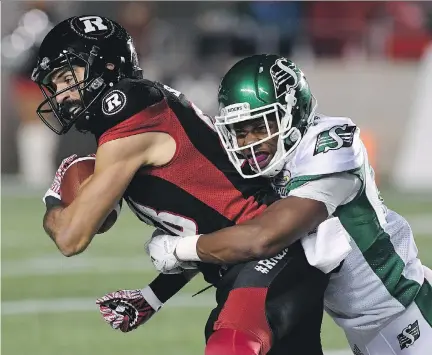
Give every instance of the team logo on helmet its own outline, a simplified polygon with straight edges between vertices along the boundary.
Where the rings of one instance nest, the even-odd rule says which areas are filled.
[[[113,115],[117,113],[122,110],[125,106],[127,101],[126,95],[121,91],[118,90],[114,90],[110,92],[103,98],[102,103],[102,110],[105,115]]]
[[[50,61],[48,57],[44,57],[41,61],[40,63],[40,67],[44,70],[48,70],[49,68],[49,63]]]
[[[73,30],[79,35],[85,38],[95,40],[110,37],[114,32],[114,26],[112,22],[106,18],[101,17],[97,16],[83,16],[81,17],[75,17],[71,20],[70,25]]]
[[[291,88],[295,88],[299,83],[299,81],[296,70],[296,65],[284,58],[280,59],[277,59],[274,65],[271,66],[270,71],[274,84],[276,99],[287,93]]]

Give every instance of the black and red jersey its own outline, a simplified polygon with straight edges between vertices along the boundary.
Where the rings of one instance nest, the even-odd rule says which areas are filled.
[[[109,91],[102,101],[103,116],[100,120],[100,131],[96,133],[99,146],[111,140],[148,132],[164,132],[173,137],[176,143],[176,151],[174,157],[167,165],[160,167],[144,167],[137,172],[126,191],[124,197],[130,207],[141,220],[176,235],[191,235],[211,232],[255,217],[277,198],[266,179],[262,178],[245,179],[240,176],[230,162],[213,127],[211,118],[205,115],[181,93],[159,83],[146,80],[135,80],[125,79]]]

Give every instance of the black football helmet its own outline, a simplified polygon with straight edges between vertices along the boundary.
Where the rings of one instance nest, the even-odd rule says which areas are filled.
[[[123,78],[142,78],[142,71],[139,66],[137,54],[131,37],[124,28],[117,23],[107,18],[99,16],[76,16],[68,19],[55,26],[46,36],[40,46],[37,65],[32,74],[32,80],[38,84],[45,98],[37,109],[37,113],[41,119],[51,130],[60,135],[65,133],[76,123],[76,129],[86,131],[92,116],[97,114],[96,103],[102,98],[102,94]],[[79,92],[81,107],[77,110],[66,110],[64,106],[56,101],[57,96],[71,89]],[[70,70],[74,78],[73,84],[58,92],[51,82],[52,75],[60,70]],[[78,81],[73,69],[76,65],[85,68],[84,80]],[[114,64],[107,68],[108,63]]]

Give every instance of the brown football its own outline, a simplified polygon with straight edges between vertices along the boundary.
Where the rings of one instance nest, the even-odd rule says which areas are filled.
[[[93,174],[95,165],[95,157],[81,157],[71,163],[71,165],[67,168],[62,180],[60,190],[61,201],[67,206],[75,199],[81,187]],[[98,231],[97,234],[103,233],[109,230],[115,223],[120,212],[121,204],[119,203],[110,213]]]

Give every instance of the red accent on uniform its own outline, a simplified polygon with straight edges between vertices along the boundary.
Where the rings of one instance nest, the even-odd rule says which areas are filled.
[[[147,132],[164,132],[169,133],[166,116],[170,110],[167,102],[164,100],[151,106],[129,118],[121,122],[103,133],[98,142],[99,146],[109,141]]]
[[[151,106],[106,131],[99,139],[99,146],[109,141],[147,132],[165,132],[175,139],[177,145],[175,154],[171,162],[162,167],[153,167],[145,170],[145,174],[156,176],[172,183],[217,211],[228,219],[237,223],[251,219],[260,214],[266,208],[265,204],[261,206],[251,197],[245,199],[237,189],[217,167],[195,148],[188,137],[177,117],[165,100]]]
[[[230,292],[217,320],[214,325],[214,330],[217,331],[220,329],[231,329],[254,335],[260,341],[262,349],[260,354],[267,354],[271,347],[272,341],[272,333],[266,317],[265,302],[268,290],[267,288],[257,288],[250,287],[234,289]]]
[[[265,353],[261,353],[261,344],[259,340],[251,334],[236,330],[230,329],[219,329],[210,336],[205,349],[205,355],[260,355]]]

